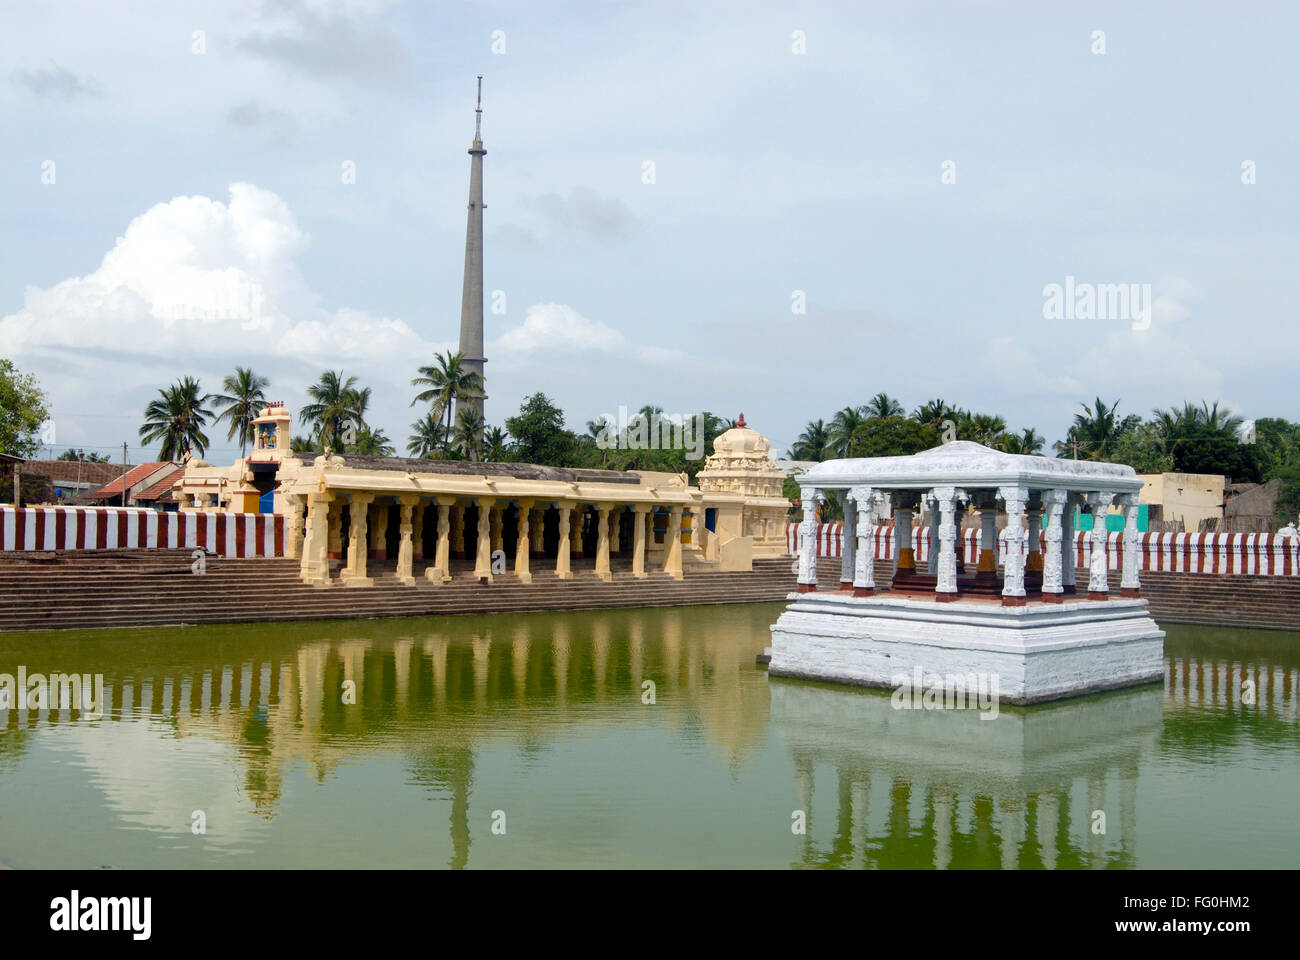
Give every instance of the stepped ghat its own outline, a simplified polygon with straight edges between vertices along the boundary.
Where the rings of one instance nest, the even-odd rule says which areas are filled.
[[[962,440],[911,456],[834,460],[820,463],[798,478],[805,512],[799,535],[798,586],[793,603],[773,627],[770,671],[774,675],[883,687],[909,687],[912,676],[987,676],[998,680],[1003,701],[1027,703],[1152,682],[1161,676],[1163,637],[1140,595],[1137,518],[1139,480],[1131,466],[1008,454]],[[1117,498],[1125,517],[1120,598],[1111,597],[1104,523],[1096,523],[1086,595],[1076,593],[1072,522],[1074,506],[1085,505],[1094,516],[1104,516]],[[847,548],[838,592],[817,592],[817,507],[831,489],[846,495]],[[957,512],[969,505],[979,509],[986,534],[976,570],[961,570],[957,557]],[[875,531],[879,513],[893,514],[895,553],[890,593],[875,597]],[[931,504],[933,549],[926,572],[919,571],[911,544],[912,516],[923,500]],[[995,532],[999,512],[1005,513],[1007,546],[1001,578],[996,571]],[[1026,528],[1036,529],[1046,514],[1045,550]]]

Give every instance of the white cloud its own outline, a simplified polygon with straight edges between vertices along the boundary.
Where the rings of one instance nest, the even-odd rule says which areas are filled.
[[[228,203],[201,196],[177,197],[134,218],[95,271],[45,288],[27,288],[22,309],[0,319],[0,354],[16,359],[40,358],[31,366],[52,398],[62,440],[73,442],[91,431],[68,429],[79,417],[116,406],[127,428],[152,391],[183,374],[197,375],[211,392],[236,364],[249,365],[272,381],[272,392],[292,398],[325,367],[342,368],[379,388],[409,382],[413,367],[448,345],[426,340],[401,319],[374,316],[358,308],[326,309],[302,277],[297,260],[311,241],[280,196],[252,184],[231,184]],[[391,436],[397,436],[407,415],[405,390],[376,390],[376,408]]]

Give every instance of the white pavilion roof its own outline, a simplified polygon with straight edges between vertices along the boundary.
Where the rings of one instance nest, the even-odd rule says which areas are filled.
[[[909,456],[837,459],[820,462],[796,479],[801,486],[824,488],[848,487],[857,485],[898,489],[916,489],[950,485],[969,489],[1005,485],[1020,485],[1035,489],[1061,488],[1073,491],[1135,492],[1141,489],[1142,481],[1130,465],[1006,453],[969,441],[955,441]]]

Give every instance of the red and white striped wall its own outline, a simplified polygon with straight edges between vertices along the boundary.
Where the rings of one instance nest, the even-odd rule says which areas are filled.
[[[1247,534],[1231,533],[1148,533],[1139,535],[1138,547],[1142,570],[1270,576],[1300,576],[1300,540],[1284,538],[1272,533]],[[823,523],[818,526],[818,557],[840,557],[843,553],[843,523]],[[874,534],[876,559],[891,559],[894,553],[893,526],[877,526]],[[979,529],[965,529],[960,532],[960,548],[963,562],[976,563],[979,555]],[[912,527],[911,544],[918,562],[929,561],[929,527]],[[1092,548],[1091,532],[1075,531],[1076,565],[1086,567],[1090,563]],[[1122,568],[1122,532],[1107,532],[1108,567],[1113,570]],[[787,527],[787,546],[792,557],[797,553],[798,523],[789,523]],[[1005,562],[1006,542],[999,540],[998,563]]]
[[[144,508],[35,507],[18,509],[0,506],[0,551],[99,550],[201,548],[227,558],[274,557],[284,556],[284,517],[271,514],[188,512],[163,513]]]

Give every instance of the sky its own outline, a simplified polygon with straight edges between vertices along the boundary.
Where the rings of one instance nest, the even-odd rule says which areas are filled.
[[[1245,416],[1300,418],[1296,281],[1300,274],[1300,72],[1294,52],[1300,9],[1295,3],[520,3],[335,0],[34,4],[0,1],[0,354],[37,377],[51,400],[54,453],[72,445],[146,460],[137,438],[143,408],[161,387],[190,374],[213,393],[236,365],[251,366],[296,413],[323,369],[341,370],[373,388],[372,419],[402,450],[416,418],[409,379],[457,339],[476,75],[483,74],[487,423],[500,425],[526,395],[542,390],[565,410],[571,429],[625,406],[744,417],[784,450],[809,422],[887,391],[909,409],[936,397],[1060,439],[1082,400],[1120,400],[1121,413],[1216,400]],[[1138,284],[1129,313],[1050,315],[1046,288]],[[227,463],[238,447],[218,428],[207,458]]]

